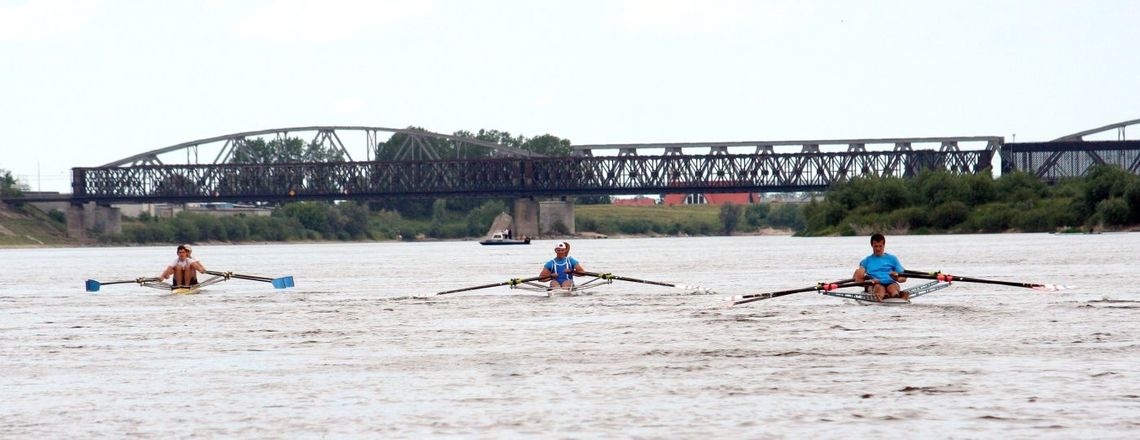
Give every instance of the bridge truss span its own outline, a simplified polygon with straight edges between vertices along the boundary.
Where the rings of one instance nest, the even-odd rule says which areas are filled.
[[[364,199],[403,197],[514,197],[580,195],[619,195],[696,192],[761,192],[822,191],[832,184],[858,176],[912,176],[926,169],[942,169],[955,173],[977,173],[990,166],[991,151],[918,151],[808,153],[573,157],[496,158],[487,159],[256,164],[174,165],[73,169],[73,202],[126,203],[236,201],[266,201]]]
[[[383,155],[399,160],[435,160],[444,159],[434,146],[445,145],[455,154],[462,156],[466,150],[476,148],[489,150],[493,157],[536,157],[537,153],[482,140],[409,128],[405,129],[359,126],[303,126],[250,131],[212,137],[177,144],[148,151],[110,162],[100,167],[165,165],[183,163],[187,165],[232,163],[236,152],[241,150],[254,140],[264,140],[282,142],[292,138],[304,140],[308,145],[317,146],[340,154],[343,160],[353,161],[352,150],[367,160]],[[202,160],[212,157],[212,163]]]
[[[1106,164],[1118,166],[1133,174],[1140,174],[1140,141],[1058,141],[1034,143],[1010,143],[1002,152],[1002,174],[1021,170],[1047,182],[1055,182],[1064,178],[1072,178],[1084,176],[1092,166]]]

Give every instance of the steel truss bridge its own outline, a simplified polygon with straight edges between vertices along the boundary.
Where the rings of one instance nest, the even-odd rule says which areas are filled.
[[[942,169],[952,173],[977,173],[995,165],[995,157],[1000,157],[1003,172],[1023,170],[1047,180],[1082,176],[1092,164],[1113,163],[1137,173],[1140,142],[1123,140],[1125,127],[1140,123],[1137,119],[1082,132],[1045,143],[1005,144],[1002,136],[736,142],[582,145],[569,157],[547,157],[485,141],[418,130],[372,127],[328,126],[301,127],[245,132],[184,143],[136,155],[95,168],[74,168],[72,202],[118,203],[364,199],[403,197],[512,197],[678,193],[822,191],[834,183],[860,176],[912,176],[926,169]],[[272,136],[278,139],[311,135],[311,143],[342,150],[348,162],[249,164],[229,163],[229,157],[253,138]],[[350,136],[364,137],[365,161],[354,161],[343,139]],[[1084,136],[1116,129],[1122,141],[1083,141]],[[464,150],[481,149],[487,154],[480,158],[462,159]],[[211,164],[198,162],[202,151],[215,158]],[[170,157],[185,154],[187,164],[174,164]],[[397,160],[372,161],[382,153]],[[392,139],[380,139],[387,132]]]
[[[913,176],[925,169],[943,169],[956,173],[976,173],[988,167],[1002,139],[998,137],[966,137],[757,143],[660,145],[644,143],[631,148],[645,150],[663,148],[666,154],[654,155],[621,154],[616,156],[593,156],[593,151],[608,148],[602,145],[578,150],[572,157],[530,157],[317,163],[170,165],[148,165],[73,169],[73,200],[106,203],[218,201],[267,201],[388,198],[393,197],[514,197],[575,195],[766,191],[770,192],[821,191],[833,183],[857,176]],[[776,153],[773,146],[803,144],[807,152]],[[958,142],[984,142],[989,148],[972,151],[958,150]],[[841,145],[855,150],[838,152],[819,152],[820,145]],[[745,144],[760,151],[741,155],[728,150]],[[940,150],[913,149],[913,144],[940,144]],[[705,154],[691,154],[680,150],[708,148]],[[872,151],[876,145],[889,145],[890,150]]]

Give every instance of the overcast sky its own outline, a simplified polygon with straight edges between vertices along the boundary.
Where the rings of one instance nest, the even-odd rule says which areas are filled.
[[[156,148],[236,132],[309,125],[419,126],[438,133],[494,128],[529,137],[550,133],[576,143],[742,141],[883,137],[995,135],[1018,141],[1045,141],[1078,131],[1140,117],[1140,1],[972,0],[945,1],[513,0],[484,1],[450,0],[268,1],[0,0],[0,126],[4,139],[0,164],[34,189],[70,191],[70,168],[99,165]]]

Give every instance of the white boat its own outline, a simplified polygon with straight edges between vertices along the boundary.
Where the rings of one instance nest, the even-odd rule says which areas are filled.
[[[528,237],[524,237],[521,239],[507,238],[503,233],[495,233],[490,237],[479,242],[482,245],[529,245],[532,240]]]

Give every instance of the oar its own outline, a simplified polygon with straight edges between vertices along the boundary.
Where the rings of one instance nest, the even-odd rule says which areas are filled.
[[[591,276],[606,280],[618,280],[632,282],[676,288],[688,291],[699,291],[708,293],[712,292],[707,289],[699,286],[693,286],[640,279],[614,275],[611,273],[604,273],[584,272],[576,272],[576,274]]]
[[[231,278],[271,283],[275,289],[282,289],[295,286],[294,281],[292,276],[288,276],[277,278],[250,275],[238,274],[231,272],[205,271],[205,273],[212,275],[224,277],[227,281]]]
[[[144,283],[154,281],[162,281],[158,278],[153,278],[141,277],[133,280],[129,280],[106,282],[101,282],[90,279],[86,280],[85,285],[86,292],[95,292],[99,291],[102,285],[124,284],[129,283],[136,283],[141,285]]]
[[[911,270],[905,270],[904,275],[910,277],[925,279],[930,279],[950,283],[954,281],[1001,285],[1028,288],[1041,291],[1058,291],[1073,288],[1073,286],[1049,284],[1004,281],[984,279],[943,274],[941,271],[927,272]]]
[[[801,288],[782,291],[752,294],[730,297],[731,305],[738,305],[761,300],[774,298],[797,293],[813,291],[829,291],[849,287],[859,287],[871,285],[873,281],[854,282],[852,278],[829,283],[822,282],[810,287]]]
[[[513,278],[507,281],[458,289],[440,292],[439,292],[434,295],[442,295],[467,291],[502,286],[507,285],[514,286],[523,283],[552,278],[550,277],[532,277],[530,278]]]

